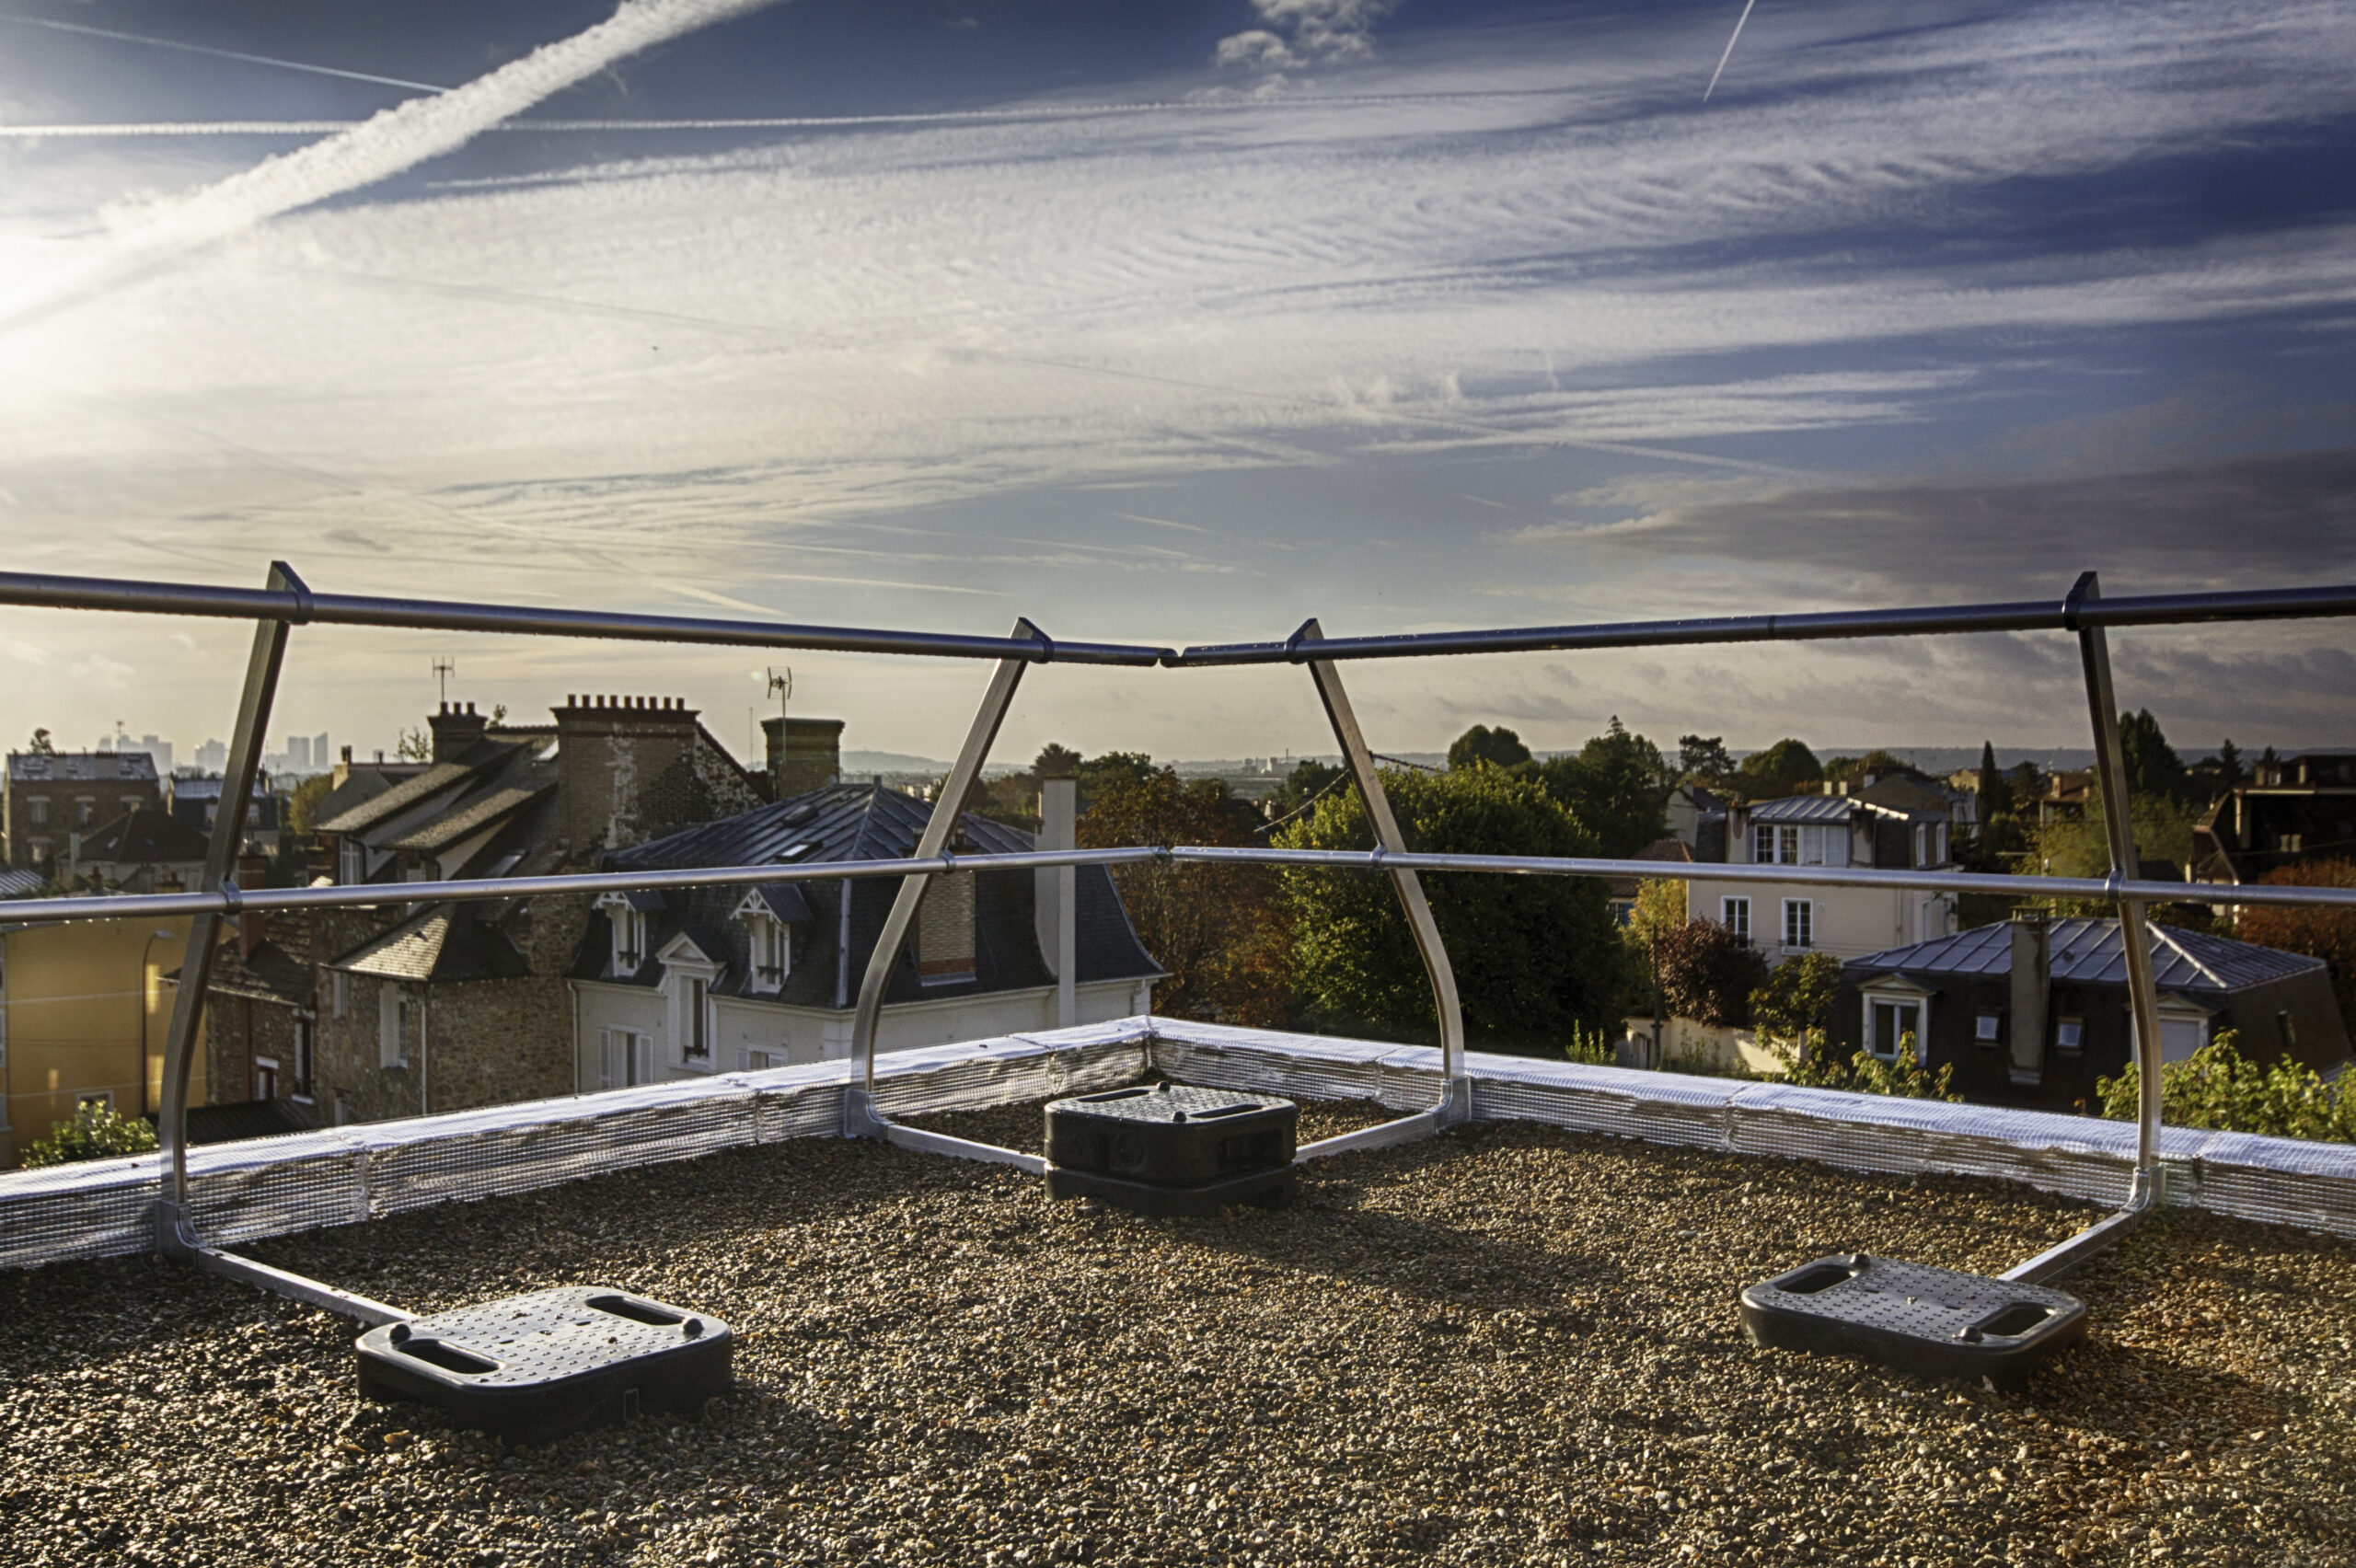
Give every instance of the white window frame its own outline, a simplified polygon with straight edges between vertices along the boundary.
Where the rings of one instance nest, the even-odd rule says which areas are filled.
[[[607,971],[610,977],[626,978],[636,974],[647,961],[648,923],[644,912],[631,907],[625,894],[609,894],[600,898],[597,905],[607,913],[610,939]]]
[[[1982,1008],[1975,1011],[1973,1038],[1975,1044],[1995,1049],[2003,1043],[2003,1013],[2001,1009]]]
[[[346,836],[339,841],[339,882],[344,885],[359,885],[366,882],[366,851],[364,844],[355,836]]]
[[[747,1046],[745,1051],[745,1069],[750,1071],[762,1071],[783,1067],[790,1064],[788,1048],[781,1044],[767,1046]]]
[[[601,1031],[599,1069],[601,1089],[608,1090],[640,1086],[653,1081],[653,1038],[641,1031],[616,1028]]]
[[[682,1071],[706,1073],[719,1070],[717,1007],[711,987],[721,976],[717,966],[695,954],[699,951],[684,936],[675,939],[659,956],[664,970],[661,989],[664,997],[669,1064]]]
[[[1721,898],[1721,924],[1737,938],[1741,946],[1750,946],[1751,942],[1750,898],[1746,895],[1727,895]]]
[[[1752,863],[1775,864],[1775,828],[1773,824],[1759,824],[1753,828]]]
[[[1787,952],[1809,951],[1815,947],[1814,933],[1814,900],[1810,898],[1784,898],[1782,902],[1781,948]],[[1796,928],[1801,940],[1794,941]]]
[[[275,1058],[257,1056],[253,1062],[258,1100],[273,1100],[277,1098],[278,1081],[282,1071],[280,1062]],[[271,1092],[266,1093],[260,1092],[265,1074]]]
[[[293,1020],[293,1068],[289,1089],[289,1098],[298,1103],[308,1104],[313,1102],[312,1090],[315,1085],[317,1049],[316,1016],[306,1012],[296,1012]]]
[[[1898,1028],[1898,1037],[1886,1042],[1879,1040],[1876,1014],[1877,1007],[1913,1009],[1917,1063],[1927,1063],[1930,1026],[1931,997],[1912,990],[1866,990],[1860,993],[1863,1010],[1862,1032],[1865,1049],[1877,1059],[1894,1063],[1898,1058],[1898,1051],[1904,1031]]]
[[[747,989],[759,994],[775,995],[781,991],[791,972],[791,928],[776,917],[757,892],[740,902],[735,915],[746,925],[748,936]]]
[[[2079,1014],[2057,1014],[2055,1021],[2056,1050],[2062,1054],[2075,1055],[2082,1054],[2085,1047],[2084,1016]]]
[[[379,985],[379,1067],[386,1071],[407,1070],[411,1061],[410,1042],[415,1002],[407,986],[390,981]]]

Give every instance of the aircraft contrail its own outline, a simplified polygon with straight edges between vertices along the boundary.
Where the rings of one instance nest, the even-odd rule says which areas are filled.
[[[407,100],[346,131],[275,157],[192,193],[162,201],[138,213],[93,255],[0,301],[0,331],[24,325],[284,213],[363,188],[463,145],[486,130],[628,56],[671,39],[770,5],[775,0],[623,0],[610,18],[451,90]]]
[[[0,15],[1,21],[123,41],[374,84],[439,93],[446,90],[443,86],[396,78],[146,36],[37,17]]]
[[[1717,82],[1725,68],[1743,28],[1756,0],[1747,0],[1731,36],[1705,90],[1703,103],[1708,102]]]

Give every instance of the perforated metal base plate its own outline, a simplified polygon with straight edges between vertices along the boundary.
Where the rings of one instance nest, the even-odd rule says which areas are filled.
[[[1750,1340],[1762,1346],[1857,1356],[1921,1375],[1989,1381],[1998,1388],[2018,1388],[2036,1365],[2085,1334],[2087,1310],[2080,1300],[2062,1291],[1859,1253],[1826,1257],[1746,1288],[1740,1296],[1741,1320]]]
[[[1295,1169],[1289,1166],[1191,1187],[1177,1187],[1127,1181],[1090,1172],[1050,1168],[1045,1178],[1050,1198],[1066,1199],[1089,1196],[1154,1217],[1216,1216],[1225,1206],[1245,1203],[1277,1208],[1289,1202],[1295,1187]]]
[[[525,1442],[544,1441],[567,1432],[642,1412],[690,1412],[732,1388],[733,1332],[717,1319],[623,1291],[572,1286],[514,1297],[371,1329],[357,1341],[359,1387],[367,1398],[414,1400],[442,1408],[456,1423]]]

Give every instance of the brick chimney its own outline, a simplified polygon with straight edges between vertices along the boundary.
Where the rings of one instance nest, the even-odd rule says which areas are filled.
[[[767,771],[779,800],[837,782],[840,776],[840,737],[846,721],[833,719],[780,717],[764,720],[762,726],[766,742]]]
[[[554,709],[559,741],[558,764],[569,839],[576,851],[595,843],[609,849],[629,847],[697,821],[706,793],[696,774],[698,712],[679,698],[607,695],[568,697],[567,705]]]
[[[429,720],[433,734],[433,760],[437,764],[455,760],[456,756],[483,739],[490,721],[476,713],[474,703],[454,704],[445,701]]]
[[[249,911],[240,913],[237,938],[238,957],[241,961],[248,958],[264,939],[265,917],[260,911]],[[254,853],[238,857],[236,873],[236,885],[241,889],[260,889],[267,885],[268,859]]]

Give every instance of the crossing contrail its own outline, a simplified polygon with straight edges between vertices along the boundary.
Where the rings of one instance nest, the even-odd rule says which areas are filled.
[[[445,90],[441,85],[417,82],[272,57],[41,18],[0,14],[0,21],[117,40],[378,85],[435,92]]]
[[[1720,76],[1723,72],[1756,0],[1747,0],[1731,36],[1705,90],[1703,101],[1706,105]]]
[[[18,327],[74,305],[276,216],[372,184],[452,150],[564,88],[651,46],[770,5],[775,0],[623,0],[610,18],[453,89],[407,100],[352,128],[274,158],[187,195],[167,199],[135,214],[94,254],[0,299],[0,330]]]

